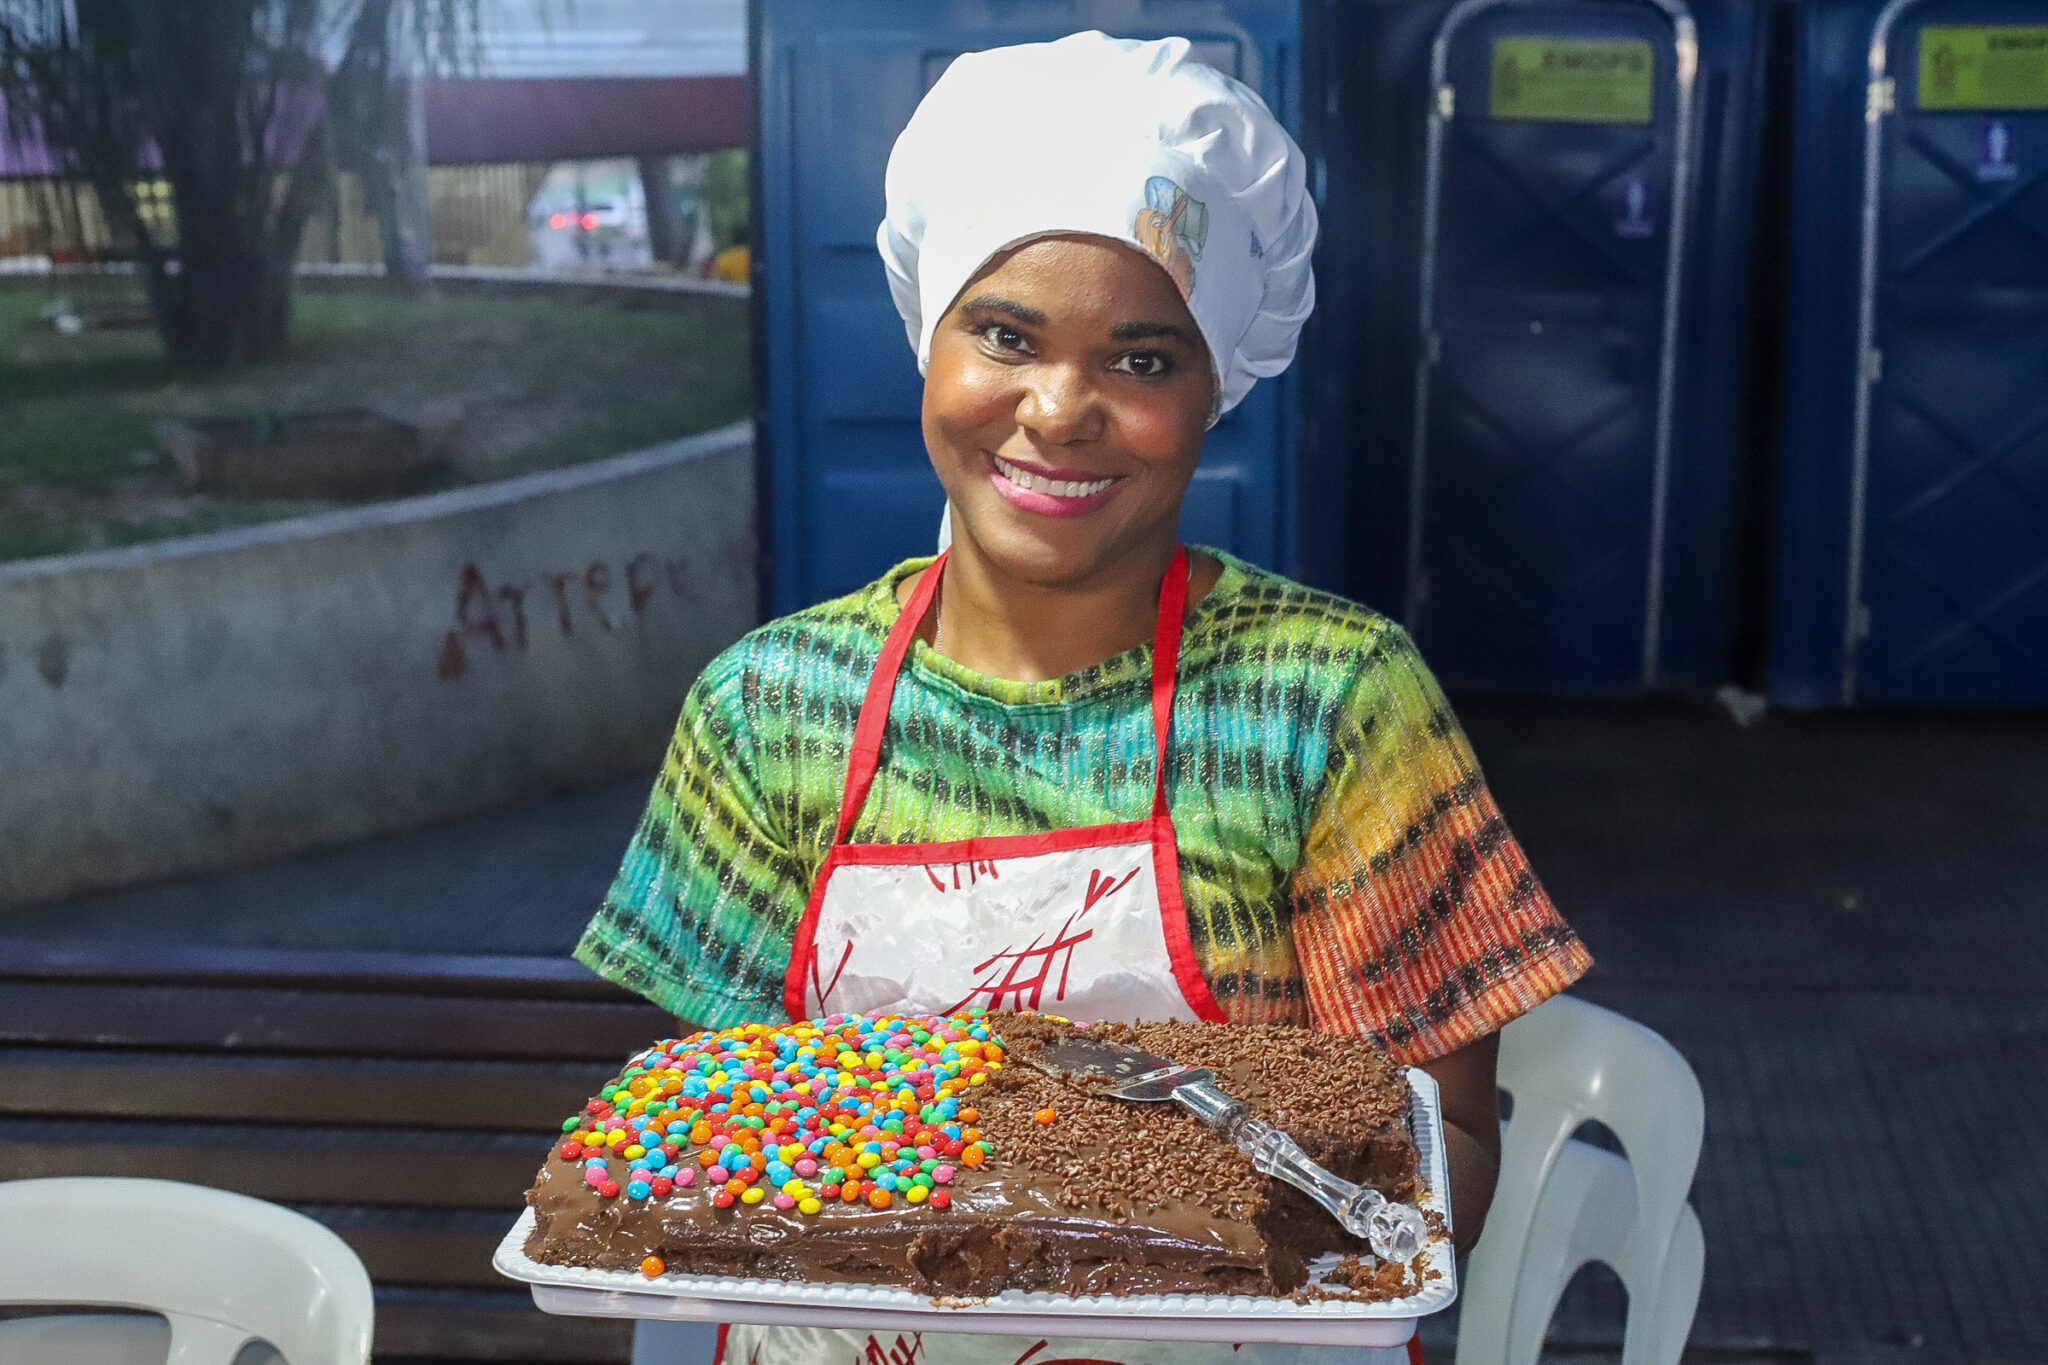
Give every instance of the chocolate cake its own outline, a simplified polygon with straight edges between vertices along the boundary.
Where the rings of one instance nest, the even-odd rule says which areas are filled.
[[[1037,1290],[1074,1294],[1197,1293],[1285,1295],[1304,1286],[1310,1260],[1327,1251],[1371,1255],[1304,1195],[1255,1171],[1247,1158],[1177,1106],[1112,1100],[1038,1070],[1031,1060],[1048,1041],[1078,1026],[1049,1016],[966,1012],[951,1016],[834,1016],[792,1025],[754,1025],[655,1044],[570,1120],[527,1197],[536,1217],[527,1257],[564,1265],[902,1286],[938,1296]],[[1417,1153],[1404,1121],[1408,1085],[1368,1042],[1289,1027],[1101,1023],[1089,1033],[1215,1070],[1219,1084],[1337,1173],[1404,1202],[1417,1197]]]

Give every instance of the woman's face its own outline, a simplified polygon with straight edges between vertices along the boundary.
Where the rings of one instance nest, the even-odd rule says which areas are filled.
[[[956,539],[969,542],[998,572],[1042,586],[1081,586],[1171,553],[1184,495],[1198,459],[1214,385],[1204,342],[1174,283],[1159,266],[1124,244],[1097,237],[1041,238],[993,259],[962,291],[933,334],[921,413],[929,455],[954,509]]]

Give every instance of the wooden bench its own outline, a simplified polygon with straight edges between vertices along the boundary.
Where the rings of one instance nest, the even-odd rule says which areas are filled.
[[[71,942],[0,938],[0,1179],[66,1175],[151,1176],[221,1187],[289,1205],[331,1227],[361,1255],[378,1290],[377,1355],[597,1364],[628,1359],[630,1331],[624,1322],[546,1317],[523,1290],[495,1274],[489,1258],[518,1212],[552,1135],[628,1054],[677,1029],[672,1018],[563,958],[457,957]]]

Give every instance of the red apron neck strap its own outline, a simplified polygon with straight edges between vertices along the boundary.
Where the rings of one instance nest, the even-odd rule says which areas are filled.
[[[937,590],[950,549],[942,552],[921,574],[887,639],[869,680],[855,730],[842,797],[840,818],[833,843],[845,843],[876,775],[884,735],[897,678]]]
[[[871,674],[855,729],[834,844],[846,843],[879,768],[880,754],[896,682],[936,592],[950,551],[945,551],[923,571],[888,636]],[[1185,548],[1178,546],[1161,586],[1155,629],[1152,692],[1155,756],[1154,816],[1167,812],[1166,768],[1181,635],[1190,575],[1189,559]]]
[[[1171,717],[1177,682],[1179,649],[1191,572],[1189,557],[1184,546],[1178,545],[1161,586],[1155,629],[1152,686],[1152,701],[1155,747],[1155,785],[1152,814],[1157,817],[1168,813],[1166,775],[1171,733]]]

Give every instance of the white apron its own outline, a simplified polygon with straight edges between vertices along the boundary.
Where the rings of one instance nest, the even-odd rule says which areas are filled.
[[[877,661],[858,719],[835,842],[812,890],[785,980],[785,1004],[793,1019],[879,1010],[943,1014],[968,1006],[1039,1010],[1081,1019],[1225,1019],[1196,965],[1189,939],[1164,776],[1189,567],[1185,549],[1177,551],[1160,590],[1153,665],[1154,789],[1150,815],[1130,822],[935,844],[851,844],[847,840],[876,774],[895,683],[939,584],[946,553],[924,571]],[[1405,1359],[1400,1347],[1381,1352],[1304,1347],[892,1332],[734,1325],[720,1332],[720,1365],[1262,1365],[1309,1365]]]
[[[1147,817],[1122,823],[930,844],[852,844],[848,838],[877,772],[895,683],[941,578],[945,553],[923,573],[875,665],[856,726],[837,832],[798,929],[785,982],[785,1006],[793,1019],[881,1010],[944,1014],[966,1007],[1039,1010],[1084,1019],[1224,1019],[1194,961],[1181,894],[1176,841],[1167,803],[1165,768],[1188,570],[1185,549],[1177,551],[1159,595],[1152,689],[1155,749],[1153,802]]]

